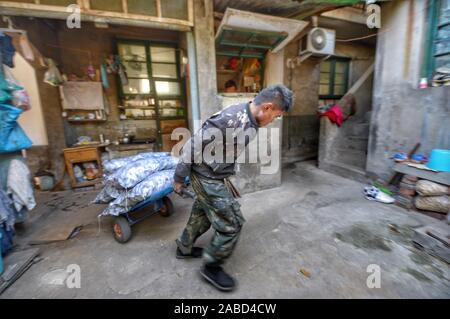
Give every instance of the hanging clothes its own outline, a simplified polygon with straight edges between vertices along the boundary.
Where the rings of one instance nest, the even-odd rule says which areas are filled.
[[[16,51],[16,50],[13,44],[12,39],[11,37],[5,34],[0,34],[0,47],[2,60],[1,62],[6,65],[14,69],[14,65],[13,58]]]
[[[6,229],[9,230],[13,228],[15,223],[15,219],[16,213],[13,207],[13,202],[11,198],[1,189],[0,190],[0,224],[4,224],[6,225]]]
[[[24,206],[29,210],[32,210],[36,205],[34,194],[33,187],[31,183],[31,174],[29,170],[27,165],[23,162],[19,160],[12,160],[10,164],[8,175],[7,184],[7,193],[12,195],[13,200],[15,209],[20,212]]]
[[[7,230],[3,225],[0,225],[1,241],[0,239],[1,251],[2,255],[4,256],[12,250],[13,246],[13,238],[15,234],[14,229]]]

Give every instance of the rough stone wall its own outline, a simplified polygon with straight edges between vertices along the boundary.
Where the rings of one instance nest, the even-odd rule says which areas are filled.
[[[116,51],[115,42],[117,38],[148,40],[179,43],[179,36],[178,32],[121,26],[111,26],[107,29],[99,29],[90,23],[84,23],[81,29],[72,29],[62,28],[58,35],[59,45],[67,49],[61,51],[61,67],[67,75],[73,73],[81,76],[86,73],[87,68],[89,64],[89,57],[88,53],[80,52],[73,50],[69,50],[69,48],[88,50],[91,54],[93,66],[98,67],[108,53],[112,53]],[[117,75],[109,74],[108,77],[110,88],[105,91],[109,105],[110,113],[105,123],[93,123],[73,124],[64,120],[65,126],[66,140],[69,145],[75,143],[78,136],[87,135],[98,141],[99,134],[103,134],[105,138],[113,141],[119,138],[126,132],[134,133],[137,138],[142,138],[157,137],[157,131],[156,121],[148,120],[133,120],[119,121],[119,85]]]
[[[213,2],[208,0],[194,0],[194,34],[196,50],[197,64],[198,90],[199,98],[200,118],[203,121],[213,114],[221,110],[221,105],[217,98],[216,58],[215,51],[214,17],[213,6]]]
[[[367,171],[375,176],[387,179],[391,175],[393,163],[390,157],[394,153],[400,151],[409,152],[417,142],[421,143],[420,153],[428,155],[433,148],[439,148],[450,149],[450,106],[449,99],[450,91],[449,87],[432,87],[425,89],[419,89],[419,81],[425,48],[424,41],[426,34],[426,18],[425,1],[400,1],[387,3],[382,6],[382,27],[379,33],[376,56],[375,75],[373,98],[373,111],[370,130]],[[412,21],[411,42],[407,41],[408,12],[410,3],[414,4],[414,17]]]
[[[45,57],[51,58],[57,62],[59,68],[67,74],[73,73],[80,76],[84,75],[89,64],[89,55],[87,51],[91,53],[92,64],[97,68],[107,54],[115,52],[115,38],[121,38],[150,40],[164,42],[178,43],[180,36],[180,32],[111,25],[106,29],[98,29],[91,23],[82,23],[82,29],[68,29],[63,21],[53,20],[31,19],[15,17],[14,22],[17,27],[27,30],[29,39],[36,49]],[[133,133],[138,137],[151,137],[156,136],[156,122],[144,120],[135,121],[129,120],[120,122],[119,117],[118,81],[115,75],[108,75],[110,88],[105,92],[111,109],[106,123],[71,124],[61,116],[62,111],[58,89],[43,82],[44,75],[47,69],[40,66],[36,59],[35,66],[49,143],[48,148],[30,149],[27,155],[28,162],[33,173],[43,169],[51,169],[59,180],[64,169],[63,149],[75,143],[78,136],[86,135],[98,140],[99,134],[104,134],[104,136],[112,141],[118,138],[126,131]],[[75,51],[82,50],[87,52]]]
[[[292,70],[288,68],[285,63],[284,80],[285,84],[295,92],[296,100],[293,110],[285,117],[283,127],[283,160],[288,161],[291,159],[304,159],[316,156],[318,152],[320,124],[318,116],[316,114],[319,101],[320,63],[321,59],[315,57],[311,57],[302,62],[301,65]],[[374,60],[374,48],[354,43],[350,44],[338,44],[336,46],[335,54],[339,56],[351,58],[349,77],[349,88],[353,85]],[[355,96],[357,107],[357,114],[363,116],[371,107],[372,80],[370,79],[362,86]],[[298,48],[299,44],[298,41],[289,44],[286,49],[285,60],[294,57],[298,54]]]

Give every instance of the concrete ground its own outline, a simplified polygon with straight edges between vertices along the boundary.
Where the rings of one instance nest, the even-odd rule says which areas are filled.
[[[176,212],[172,217],[153,216],[135,227],[132,240],[124,245],[115,242],[111,234],[111,219],[104,219],[99,230],[96,217],[102,206],[89,204],[96,192],[74,192],[39,195],[39,206],[17,238],[20,249],[26,248],[25,243],[45,227],[66,224],[81,218],[86,226],[77,237],[63,242],[40,246],[43,260],[33,266],[12,286],[0,298],[450,298],[450,268],[447,264],[413,247],[410,240],[413,228],[425,225],[448,227],[445,223],[416,212],[410,212],[395,206],[368,201],[361,195],[364,185],[317,169],[310,161],[290,165],[284,169],[282,187],[246,195],[241,200],[242,210],[247,220],[235,252],[226,265],[226,269],[237,277],[239,288],[233,293],[221,293],[203,281],[197,273],[202,260],[175,260],[175,239],[182,230],[188,218],[192,200],[172,195]],[[70,289],[61,284],[67,277],[66,267],[71,264],[78,264],[81,268],[81,289]],[[367,267],[372,264],[380,265],[381,272],[381,288],[367,288]],[[207,245],[212,233],[208,232],[200,238],[198,245]],[[398,232],[391,231],[388,224],[396,224]],[[301,267],[311,274],[309,278],[300,272]]]

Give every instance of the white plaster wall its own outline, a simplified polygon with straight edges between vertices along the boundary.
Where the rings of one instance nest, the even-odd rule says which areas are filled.
[[[16,53],[14,59],[15,68],[9,69],[19,84],[27,90],[30,100],[31,106],[31,110],[25,112],[20,115],[18,122],[32,141],[34,146],[44,146],[48,145],[48,140],[47,135],[38,88],[37,79],[34,68],[18,53]],[[55,114],[55,116],[60,116],[59,114]]]

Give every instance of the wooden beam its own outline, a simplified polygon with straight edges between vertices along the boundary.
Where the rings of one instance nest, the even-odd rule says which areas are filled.
[[[99,18],[103,18],[105,23],[135,26],[148,27],[184,31],[190,31],[193,26],[193,22],[182,20],[169,18],[157,17],[125,13],[111,12],[81,8],[81,15],[82,21],[90,21],[94,22]],[[27,3],[21,3],[4,1],[0,1],[0,11],[5,15],[12,15],[44,18],[61,19],[66,20],[68,15],[65,7],[61,7],[45,5],[39,5]]]
[[[128,13],[128,0],[122,0],[122,8],[124,13]]]
[[[194,25],[194,5],[193,0],[188,0],[188,9],[187,7],[188,13],[188,21]]]
[[[373,72],[374,70],[374,63],[372,63],[369,67],[364,73],[353,85],[348,91],[345,95],[350,94],[354,94],[362,85]]]
[[[156,5],[157,17],[161,18],[162,16],[161,4],[161,0],[156,0]]]
[[[365,14],[364,10],[359,9],[352,7],[342,7],[340,8],[322,13],[321,16],[335,19],[345,21],[361,24],[366,25],[367,21],[366,20],[367,18]]]
[[[83,9],[87,10],[90,9],[90,1],[88,0],[80,0],[77,2],[81,2],[82,4],[81,3],[80,7],[83,11]]]

